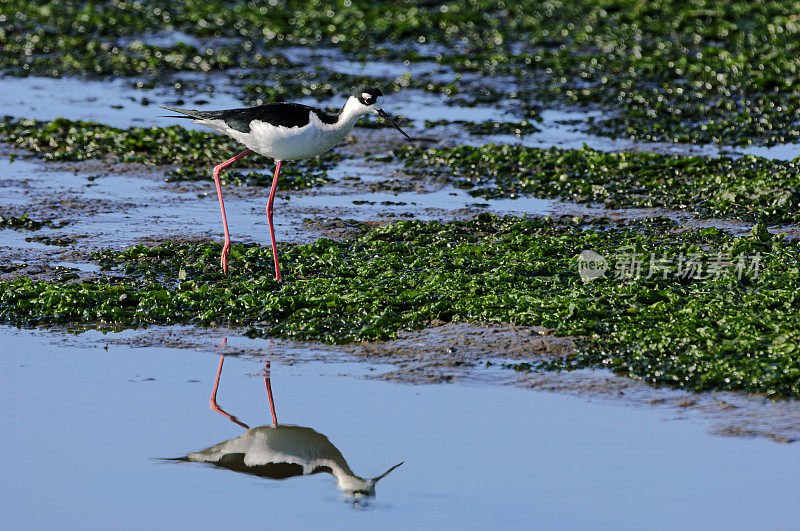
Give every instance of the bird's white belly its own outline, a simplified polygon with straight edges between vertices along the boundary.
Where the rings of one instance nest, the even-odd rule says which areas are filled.
[[[289,128],[261,122],[253,122],[250,133],[243,133],[236,131],[229,131],[228,135],[232,136],[257,153],[282,161],[314,157],[330,150],[343,140],[348,131],[343,129],[335,130],[321,129],[312,122],[302,127]]]

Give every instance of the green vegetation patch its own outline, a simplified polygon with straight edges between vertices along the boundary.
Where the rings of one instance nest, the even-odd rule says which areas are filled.
[[[450,126],[454,125],[465,128],[470,134],[477,135],[495,135],[499,134],[510,135],[515,135],[518,137],[542,131],[541,129],[533,123],[526,120],[519,122],[498,122],[490,121],[476,122],[461,120],[438,120],[434,121],[426,120],[425,123],[426,128],[441,126]]]
[[[34,120],[20,120],[4,117],[0,125],[0,141],[33,151],[46,160],[78,161],[97,158],[104,158],[119,162],[136,162],[158,165],[175,165],[183,167],[167,174],[167,181],[210,179],[212,168],[242,150],[242,145],[223,135],[190,130],[177,126],[121,129],[94,122],[75,121],[59,118],[49,122]],[[285,189],[301,189],[328,183],[327,171],[341,160],[341,155],[330,153],[324,156],[286,164],[283,170]],[[227,182],[257,186],[270,186],[272,177],[258,173],[227,173]],[[266,158],[253,154],[235,162],[238,167],[252,168],[264,166]]]
[[[328,184],[333,181],[327,175],[327,168],[343,157],[337,154],[327,153],[329,154],[311,159],[298,160],[282,166],[279,182],[279,190],[303,190]],[[253,186],[268,187],[272,185],[273,172],[251,172],[223,170],[220,174],[220,179],[223,185]],[[183,168],[168,171],[165,180],[169,182],[192,181],[207,181],[213,177],[210,169]]]
[[[69,246],[75,243],[77,239],[69,237],[37,236],[27,237],[26,236],[25,241],[31,243],[38,243],[44,245],[64,247]]]
[[[419,329],[435,321],[500,322],[554,328],[558,335],[581,338],[578,351],[561,360],[531,365],[536,369],[570,369],[580,367],[605,367],[645,381],[696,390],[731,389],[800,397],[800,242],[771,235],[759,224],[748,237],[735,237],[716,229],[690,230],[663,219],[615,225],[605,220],[500,218],[485,213],[472,220],[448,223],[404,221],[339,242],[326,239],[281,250],[281,259],[287,282],[279,286],[274,280],[270,248],[239,244],[232,248],[229,277],[219,271],[219,244],[167,243],[153,249],[139,245],[122,252],[108,251],[96,256],[105,269],[125,276],[70,283],[34,282],[26,278],[0,283],[0,321],[21,325],[60,323],[140,325],[180,323],[236,325],[249,328],[249,334],[344,342],[394,338],[400,329]]]
[[[344,89],[351,91],[360,86],[367,85],[379,86],[384,94],[387,95],[404,90],[413,89],[450,96],[457,94],[459,90],[457,83],[430,80],[423,77],[414,77],[408,72],[391,79],[370,76],[349,74],[318,68],[299,68],[288,73],[284,69],[261,76],[271,79],[273,83],[245,83],[242,88],[245,101],[249,104],[259,104],[273,102],[290,101],[297,98],[301,95],[316,98],[319,102],[341,94]]]
[[[800,67],[800,29],[798,0],[568,0],[532,2],[517,0],[474,0],[424,3],[408,0],[389,2],[258,1],[118,0],[113,2],[0,0],[0,69],[14,73],[117,75],[147,75],[157,78],[172,71],[235,68],[269,69],[282,63],[272,53],[275,46],[339,47],[354,57],[436,61],[459,72],[479,72],[485,77],[502,76],[503,88],[465,89],[458,83],[421,80],[406,84],[474,102],[518,98],[525,107],[535,102],[557,102],[598,107],[619,113],[589,126],[597,134],[661,141],[742,145],[796,142],[800,137]],[[305,83],[309,91],[321,95],[337,86],[336,80]],[[195,43],[174,42],[168,38],[177,30],[197,39]]]
[[[364,50],[382,42],[403,42],[421,44],[431,41],[479,45],[483,48],[500,46],[505,42],[531,35],[542,24],[538,18],[544,13],[541,7],[529,8],[527,3],[519,1],[475,0],[426,4],[408,0],[390,2],[310,1],[290,0],[278,2],[268,0],[228,1],[167,0],[96,2],[69,0],[33,3],[22,0],[1,0],[0,5],[3,27],[0,44],[28,51],[26,59],[39,54],[48,55],[58,52],[46,37],[67,35],[78,39],[92,37],[104,41],[113,41],[121,36],[178,30],[207,39],[214,37],[235,37],[272,45],[315,45],[341,47],[352,50]]]
[[[147,75],[155,77],[178,71],[195,71],[204,72],[236,67],[264,68],[273,64],[270,58],[259,55],[244,54],[239,47],[221,47],[198,49],[193,46],[180,42],[170,46],[155,46],[136,41],[124,46],[111,41],[96,40],[85,36],[28,34],[17,40],[4,42],[4,50],[0,57],[0,67],[14,75],[45,75],[58,78],[63,75],[120,76],[134,76]]]
[[[0,0],[0,66],[5,72],[17,75],[46,75],[56,77],[63,75],[118,76],[136,76],[147,75],[156,78],[175,71],[206,71],[233,68],[266,68],[280,64],[279,60],[254,50],[253,41],[238,39],[212,42],[206,36],[196,46],[192,39],[170,39],[169,33],[177,29],[175,22],[184,24],[188,33],[195,33],[208,24],[200,17],[194,26],[180,13],[205,11],[208,5],[201,6],[194,2],[140,2],[136,1],[88,2],[71,0],[32,3],[18,0]],[[216,4],[222,14],[230,11],[228,6]],[[155,43],[147,43],[148,37]]]
[[[164,128],[154,127],[135,127],[122,129],[95,122],[76,121],[60,118],[50,121],[28,120],[18,120],[5,116],[0,124],[0,141],[35,152],[45,160],[78,161],[99,158],[106,158],[119,162],[139,162],[149,164],[210,167],[241,151],[240,145],[232,139],[221,135],[184,129],[178,125]],[[237,162],[243,166],[254,166],[259,157],[247,157]]]
[[[698,156],[689,157],[643,153],[608,153],[584,147],[577,150],[555,148],[543,149],[511,145],[488,144],[480,147],[465,146],[427,149],[406,146],[394,151],[396,157],[405,163],[408,172],[444,174],[457,186],[470,189],[471,195],[492,198],[511,198],[526,195],[582,202],[602,203],[611,207],[662,207],[693,212],[705,217],[719,217],[779,223],[797,222],[800,218],[800,167],[796,161],[775,161],[753,156],[709,158]]]
[[[21,216],[4,216],[0,215],[0,228],[26,229],[29,230],[37,230],[46,225],[46,222],[31,219],[26,213]]]

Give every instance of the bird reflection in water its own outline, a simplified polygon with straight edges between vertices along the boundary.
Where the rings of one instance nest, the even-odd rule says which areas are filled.
[[[278,424],[272,392],[269,360],[265,364],[264,380],[273,424],[252,428],[224,410],[217,404],[217,394],[224,362],[224,353],[220,358],[210,401],[210,408],[248,431],[234,439],[222,442],[206,449],[189,454],[178,460],[205,463],[239,472],[277,480],[298,476],[328,473],[335,477],[338,487],[352,501],[375,496],[375,484],[403,463],[398,463],[376,478],[363,478],[354,473],[339,450],[331,443],[327,437],[311,428],[291,425]]]

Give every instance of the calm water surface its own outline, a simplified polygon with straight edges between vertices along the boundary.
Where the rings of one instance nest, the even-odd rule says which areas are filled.
[[[4,393],[0,507],[4,529],[53,529],[226,528],[315,529],[368,528],[397,529],[424,528],[490,529],[495,527],[554,529],[795,529],[800,517],[800,445],[779,444],[768,440],[726,438],[709,435],[700,423],[662,420],[656,410],[499,386],[464,384],[412,386],[365,379],[359,376],[381,367],[362,364],[272,363],[270,384],[281,434],[302,431],[318,442],[294,435],[276,439],[265,383],[264,360],[226,355],[214,411],[208,406],[220,356],[195,350],[110,345],[107,351],[92,342],[66,341],[58,334],[0,328],[0,384]],[[405,463],[375,484],[375,497],[350,496],[322,466],[317,474],[271,479],[205,463],[168,461],[245,435],[251,457],[268,461],[281,452],[285,460],[302,459],[315,452],[330,460],[336,451],[357,477],[375,478],[400,461]],[[272,439],[254,443],[247,433],[268,433]],[[278,468],[260,467],[262,475],[280,475]],[[284,468],[285,475],[297,474],[297,467]],[[228,417],[257,430],[249,432]]]

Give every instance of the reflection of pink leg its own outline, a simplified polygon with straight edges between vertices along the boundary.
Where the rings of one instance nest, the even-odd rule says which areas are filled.
[[[273,422],[273,425],[277,425],[278,422],[274,406],[274,402],[273,397],[271,386],[270,363],[271,362],[267,361],[265,363],[265,372],[264,370],[265,377],[264,379],[271,413]]]
[[[224,361],[224,355],[221,354],[214,384],[210,401],[210,408],[214,411],[224,416],[233,422],[249,430],[249,426],[240,421],[235,417],[226,412],[219,406],[218,406],[216,397],[219,385],[222,370]]]
[[[278,282],[282,282],[282,278],[279,265],[276,242],[274,233],[273,222],[273,205],[274,197],[277,187],[278,180],[281,169],[282,161],[276,161],[276,167],[268,201],[267,210],[269,228],[273,252],[276,275],[276,279]]]
[[[220,171],[253,151],[249,149],[218,165],[213,170],[213,175],[220,206],[223,225],[225,242],[221,256],[221,265],[225,274],[227,271],[227,259],[231,244],[228,228],[219,175]]]

